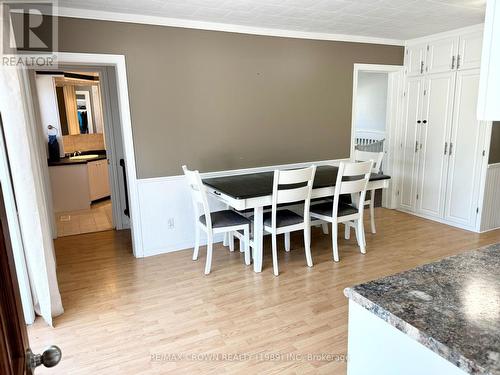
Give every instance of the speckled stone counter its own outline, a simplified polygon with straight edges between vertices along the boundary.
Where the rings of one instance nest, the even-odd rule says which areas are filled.
[[[500,244],[496,244],[421,266],[415,269],[350,288],[346,288],[344,292],[347,297],[422,344],[461,369],[471,374],[500,374]]]

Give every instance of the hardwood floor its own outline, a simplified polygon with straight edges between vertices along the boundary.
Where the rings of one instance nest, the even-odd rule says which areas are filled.
[[[331,237],[313,228],[312,245],[314,268],[306,267],[301,232],[292,234],[292,252],[279,251],[280,277],[273,276],[269,237],[265,242],[264,268],[262,274],[255,274],[250,266],[244,266],[242,252],[231,253],[219,244],[215,247],[211,275],[204,276],[205,247],[200,248],[200,259],[193,263],[190,250],[141,259],[132,258],[129,232],[103,232],[61,238],[56,241],[58,275],[65,313],[55,320],[55,328],[48,327],[40,319],[28,329],[32,348],[37,353],[50,344],[60,345],[64,356],[58,367],[52,369],[38,368],[36,374],[182,374],[211,373],[270,374],[285,373],[308,374],[346,374],[346,362],[340,361],[307,360],[307,354],[345,354],[347,345],[347,300],[342,293],[345,287],[398,272],[470,249],[500,241],[500,230],[479,235],[395,211],[376,208],[378,234],[367,233],[367,255],[360,254],[353,234],[350,241],[339,239],[340,263],[332,262]],[[244,360],[198,360],[186,356],[200,354],[242,355]],[[303,354],[302,358],[263,360],[260,356],[278,354]],[[174,362],[173,355],[186,357]]]

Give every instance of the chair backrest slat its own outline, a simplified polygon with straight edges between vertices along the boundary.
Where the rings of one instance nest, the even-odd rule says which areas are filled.
[[[300,201],[304,201],[309,193],[309,186],[308,185],[302,187],[277,191],[277,200],[276,198],[277,204],[290,203]]]
[[[210,210],[206,193],[206,189],[197,170],[192,171],[187,169],[186,165],[182,166],[182,167],[187,183],[188,187],[190,191],[193,204],[194,213],[196,222],[198,221],[201,214],[205,215],[206,225],[210,229],[212,226],[211,219]]]
[[[353,181],[342,181],[340,188],[339,194],[350,194],[362,192],[365,188],[366,184],[366,182],[363,177],[362,179],[357,180]]]
[[[381,171],[382,161],[384,156],[384,152],[374,152],[355,150],[354,161],[359,162],[368,161],[372,160],[374,164],[372,170],[373,173],[378,173]]]

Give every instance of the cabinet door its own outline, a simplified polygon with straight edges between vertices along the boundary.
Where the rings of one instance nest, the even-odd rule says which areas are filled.
[[[466,70],[457,72],[454,109],[454,115],[452,128],[447,187],[445,215],[446,220],[472,229],[476,222],[479,187],[480,169],[482,159],[483,141],[482,137],[484,124],[477,120],[476,109],[479,84],[479,69],[474,70]]]
[[[107,160],[101,160],[97,161],[94,161],[87,164],[89,180],[89,188],[90,196],[92,201],[106,197],[110,195],[109,179],[108,170]]]
[[[419,153],[419,166],[416,208],[419,213],[438,218],[442,218],[444,213],[446,180],[448,164],[448,152],[453,110],[453,100],[456,72],[451,72],[428,75],[425,79],[424,93],[422,98],[422,120],[420,124]]]
[[[459,43],[459,51],[457,57],[457,69],[467,69],[478,68],[480,67],[482,48],[482,39],[483,35],[482,31],[478,32],[472,32],[467,34],[461,35]]]
[[[408,45],[405,50],[405,55],[404,64],[406,68],[406,72],[407,76],[417,76],[423,74],[424,70],[425,62],[425,57],[427,45],[425,44]]]
[[[426,60],[426,73],[432,73],[448,72],[456,68],[456,62],[458,46],[458,37],[451,37],[442,39],[431,42],[429,42]]]
[[[400,208],[412,211],[415,209],[416,174],[418,169],[417,150],[418,134],[417,121],[421,116],[421,99],[423,83],[423,78],[419,77],[412,77],[407,79],[404,104],[404,115],[402,127],[401,142],[400,146],[401,150],[400,157],[401,174],[400,175]]]

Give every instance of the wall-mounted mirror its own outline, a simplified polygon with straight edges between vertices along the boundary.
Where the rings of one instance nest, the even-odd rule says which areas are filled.
[[[58,77],[54,78],[61,130],[62,135],[96,134],[103,133],[103,123],[99,82],[99,77],[91,74],[87,76],[79,74],[77,78],[68,78],[66,72],[64,77]]]

